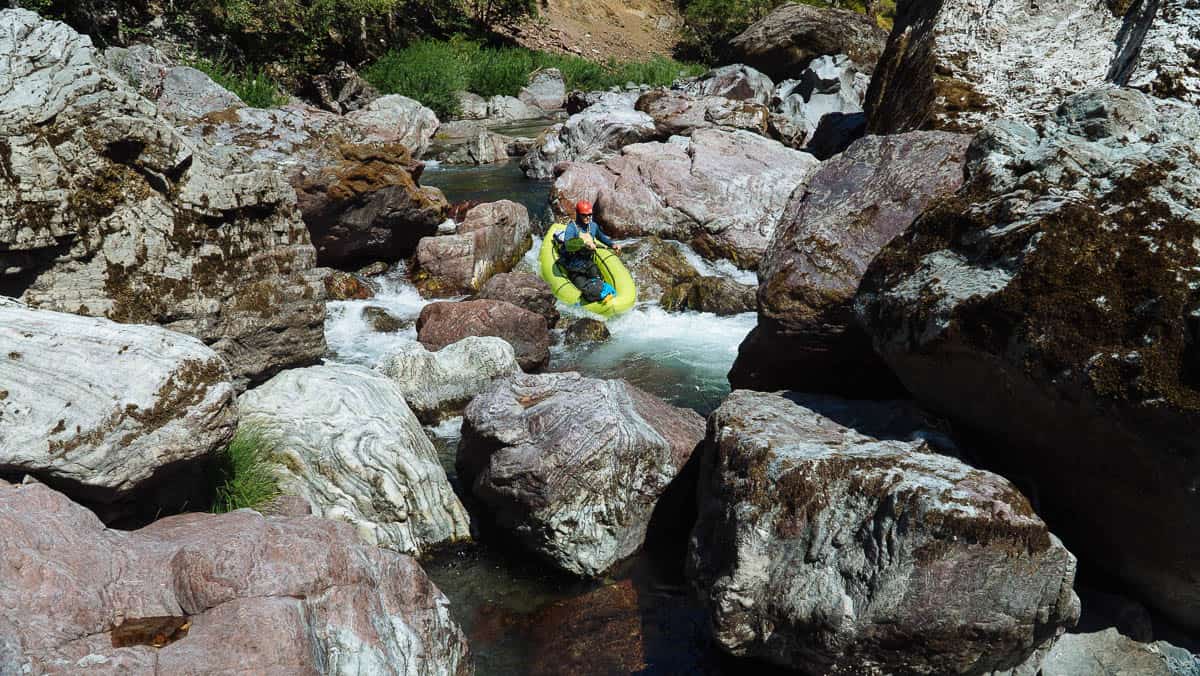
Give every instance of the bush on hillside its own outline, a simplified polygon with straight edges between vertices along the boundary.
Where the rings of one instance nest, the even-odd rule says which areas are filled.
[[[249,106],[257,108],[268,108],[283,105],[287,100],[278,82],[272,78],[261,68],[238,73],[228,62],[208,59],[197,59],[187,64],[205,73],[215,82],[236,95]]]

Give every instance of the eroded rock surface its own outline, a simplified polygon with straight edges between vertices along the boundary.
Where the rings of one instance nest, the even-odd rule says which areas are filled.
[[[435,545],[470,537],[468,515],[451,488],[433,446],[404,399],[404,391],[389,378],[363,367],[333,364],[289,370],[238,398],[241,424],[259,429],[277,443],[275,467],[282,492],[306,498],[317,516],[348,522],[367,543],[418,556]]]
[[[637,286],[639,297],[646,299],[660,298],[666,292],[681,284],[695,280],[700,274],[684,255],[679,246],[650,235],[636,240],[623,247],[620,259],[630,272]]]
[[[1152,99],[1130,89],[1101,89],[1073,96],[1037,129],[1014,122],[995,123],[978,135],[969,147],[965,188],[928,211],[878,255],[862,281],[855,309],[884,359],[915,396],[956,423],[1002,445],[990,451],[1002,467],[1037,482],[1044,512],[1079,556],[1121,577],[1143,600],[1188,626],[1200,628],[1200,581],[1188,572],[1200,558],[1200,461],[1194,430],[1200,421],[1195,320],[1200,259],[1194,240],[1200,223],[1200,112],[1184,103]]]
[[[518,98],[526,104],[539,108],[545,111],[553,111],[563,108],[566,100],[566,85],[561,71],[555,68],[549,68],[536,71],[530,75],[528,85],[519,92]]]
[[[477,298],[505,301],[541,315],[546,319],[548,326],[552,327],[556,325],[560,317],[555,297],[551,291],[549,286],[540,276],[525,272],[509,272],[495,275],[486,282],[477,294]]]
[[[231,377],[223,358],[195,338],[153,326],[118,324],[110,320],[0,304],[0,472],[19,475],[26,473],[48,480],[68,481],[76,494],[93,502],[111,502],[138,492],[146,483],[182,466],[207,460],[228,445],[237,422]]]
[[[906,134],[861,139],[839,156],[821,165],[802,190],[793,194],[759,268],[758,324],[743,343],[729,377],[733,387],[771,391],[779,389],[834,392],[873,398],[898,394],[898,387],[888,369],[875,354],[869,339],[854,322],[852,302],[868,265],[885,245],[905,230],[931,202],[956,190],[961,184],[968,136],[941,132],[914,132]]]
[[[466,410],[457,462],[458,474],[490,511],[499,527],[512,533],[523,545],[565,571],[582,576],[598,576],[641,547],[655,505],[671,480],[679,473],[703,435],[703,420],[695,412],[670,406],[623,381],[585,378],[574,372],[539,375],[518,375],[499,382],[473,400]]]
[[[436,351],[470,336],[492,336],[504,339],[512,345],[520,367],[526,371],[539,370],[549,362],[550,333],[545,318],[538,314],[504,301],[488,300],[474,300],[458,302],[434,302],[423,308],[417,322],[418,339],[426,348]]]
[[[846,10],[819,8],[799,3],[784,3],[764,18],[753,24],[730,43],[740,60],[764,72],[778,81],[797,77],[817,57],[841,54],[848,55],[857,68],[870,75],[883,50],[888,36],[869,16]]]
[[[680,284],[664,293],[660,301],[661,306],[668,310],[691,310],[701,312],[709,312],[719,315],[730,315],[754,311],[756,306],[756,287],[740,283],[724,277],[714,276],[702,276],[690,281]]]
[[[738,389],[711,415],[699,490],[700,515],[692,535],[689,571],[706,600],[716,642],[734,655],[757,657],[810,673],[828,673],[845,664],[867,673],[980,673],[1016,666],[1078,619],[1081,606],[1072,589],[1076,562],[1008,480],[931,451],[916,428],[875,437],[862,432],[894,417],[887,403],[848,402],[788,393],[767,394]]]
[[[189,141],[156,114],[155,105],[132,91],[108,69],[88,38],[22,10],[0,11],[0,54],[7,64],[0,80],[0,282],[0,293],[23,298],[30,306],[104,317],[127,323],[156,323],[199,338],[226,358],[239,385],[266,378],[283,367],[312,362],[324,353],[324,298],[319,277],[312,272],[315,256],[307,231],[297,214],[294,193],[282,177],[251,162],[238,151]]]
[[[450,617],[448,601],[412,558],[359,542],[348,525],[317,518],[266,518],[248,509],[222,515],[195,513],[164,519],[135,532],[107,530],[94,515],[44,485],[0,486],[0,596],[0,656],[11,673],[162,673],[411,674],[451,676],[470,671],[467,639]]]
[[[526,206],[507,200],[473,206],[454,234],[423,238],[417,243],[413,280],[422,295],[428,297],[445,297],[478,292],[493,275],[510,271],[522,258],[532,245],[532,231]]]
[[[474,396],[487,388],[495,379],[511,375],[520,371],[513,347],[505,340],[495,337],[471,336],[432,352],[417,342],[385,357],[377,369],[398,385],[406,401],[420,420],[426,424],[434,424],[447,417],[458,415]]]
[[[529,178],[552,179],[555,165],[561,162],[599,162],[614,156],[625,146],[654,138],[657,133],[653,117],[634,109],[635,97],[604,99],[571,116],[564,122],[549,129],[538,138],[533,147],[521,160],[521,167]]]
[[[764,105],[768,104],[775,88],[774,82],[761,72],[742,64],[732,64],[711,70],[696,80],[683,86],[682,91],[694,97],[716,96],[736,101],[743,101]]]
[[[637,110],[652,116],[659,137],[664,139],[674,135],[690,135],[695,129],[717,127],[744,129],[764,135],[767,130],[769,114],[768,109],[762,104],[753,102],[732,100],[721,96],[706,96],[696,97],[680,91],[659,89],[648,92],[640,97],[635,105]]]

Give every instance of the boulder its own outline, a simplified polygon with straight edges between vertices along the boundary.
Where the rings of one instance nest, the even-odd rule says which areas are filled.
[[[959,426],[1003,446],[985,447],[998,466],[1037,483],[1044,512],[1083,559],[1123,580],[1131,592],[1183,625],[1200,629],[1200,580],[1188,572],[1200,558],[1200,468],[1194,428],[1200,422],[1195,315],[1200,259],[1193,237],[1200,228],[1200,155],[1200,112],[1177,101],[1152,99],[1132,89],[1097,89],[1073,96],[1036,128],[1013,121],[995,122],[978,135],[967,150],[966,185],[951,199],[942,199],[875,258],[859,287],[855,308],[875,347],[910,392]]]
[[[168,71],[175,66],[174,62],[154,46],[146,44],[139,44],[128,47],[110,47],[104,50],[103,57],[108,66],[114,71],[140,95],[152,101],[157,101],[162,92],[163,82]]]
[[[976,674],[1015,667],[1078,620],[1081,605],[1072,590],[1076,561],[1008,480],[931,451],[920,430],[903,431],[890,404],[844,401],[791,393],[762,393],[737,389],[710,417],[699,486],[699,516],[692,534],[688,572],[705,599],[715,641],[731,654],[768,660],[807,673],[828,673],[845,664],[865,673]],[[881,418],[893,427],[886,435],[878,429]]]
[[[417,322],[418,339],[427,349],[436,351],[470,336],[493,336],[502,338],[512,345],[519,365],[524,371],[533,371],[546,366],[549,361],[550,333],[544,317],[506,302],[490,300],[475,300],[458,302],[435,302],[423,307]]]
[[[248,509],[221,515],[195,513],[167,518],[135,532],[108,530],[94,515],[45,486],[36,484],[0,488],[0,589],[0,655],[10,673],[155,673],[420,674],[454,676],[471,668],[466,638],[450,617],[449,603],[413,558],[359,542],[350,526],[314,517],[266,518]]]
[[[690,310],[700,312],[708,312],[720,315],[729,315],[756,311],[756,287],[739,283],[726,277],[714,276],[702,276],[676,286],[663,294],[660,303],[663,308],[670,311]]]
[[[865,113],[825,113],[803,149],[818,159],[823,161],[843,152],[855,141],[864,136],[867,130],[867,121]]]
[[[1015,119],[1030,123],[1053,111],[1069,95],[1106,82],[1134,85],[1155,96],[1180,98],[1194,105],[1200,100],[1200,73],[1194,57],[1200,45],[1200,13],[1190,2],[1096,2],[1083,7],[1070,0],[1055,0],[1031,5],[1015,0],[950,0],[938,3],[903,0],[898,5],[894,28],[871,85],[866,104],[870,134],[889,134],[921,128],[973,132],[995,119]]]
[[[413,282],[424,297],[446,297],[473,293],[480,290],[485,282],[494,275],[512,270],[532,245],[532,233],[528,212],[523,205],[506,200],[478,205],[470,210],[462,223],[458,225],[456,234],[422,238],[416,248]]]
[[[361,109],[380,96],[380,92],[363,78],[347,62],[339,61],[329,72],[313,77],[307,88],[307,93],[323,109],[336,114],[344,114]]]
[[[842,54],[849,56],[856,68],[869,75],[873,71],[888,38],[887,32],[878,27],[870,16],[846,10],[821,8],[798,3],[784,3],[732,40],[731,45],[738,60],[760,70],[776,80],[792,79],[805,70],[814,59],[822,56]]]
[[[681,90],[694,97],[716,96],[737,101],[742,101],[766,105],[770,102],[775,86],[771,78],[756,70],[742,64],[733,64],[711,70],[697,79],[684,85]]]
[[[272,467],[283,493],[304,498],[316,516],[348,522],[365,542],[418,557],[436,545],[470,538],[469,517],[450,486],[433,445],[405,400],[405,391],[390,379],[363,367],[329,364],[307,368],[288,370],[238,398],[242,425],[259,430],[276,444]]]
[[[227,146],[240,149],[256,162],[271,165],[286,175],[303,168],[314,169],[338,161],[340,147],[346,143],[362,143],[361,134],[348,127],[344,117],[298,102],[294,102],[278,108],[264,109],[242,107],[211,113],[180,124],[179,131],[195,141],[219,147]]]
[[[487,388],[495,379],[511,375],[520,371],[513,347],[506,341],[497,337],[470,336],[435,351],[429,351],[420,343],[410,344],[384,358],[376,369],[395,382],[408,404],[422,423],[433,425],[449,417],[459,415],[472,398]]]
[[[335,301],[356,300],[366,300],[374,297],[374,292],[366,282],[355,274],[334,270],[327,270],[327,274],[324,278],[324,283],[327,299]]]
[[[511,140],[509,137],[490,131],[483,122],[464,120],[442,124],[435,142],[428,154],[430,158],[446,164],[469,165],[489,164],[509,159],[508,147]]]
[[[1114,627],[1106,630],[1090,633],[1068,633],[1055,642],[1045,655],[1016,670],[1013,676],[1036,676],[1040,674],[1137,674],[1147,676],[1197,676],[1200,672],[1200,659],[1183,649],[1164,642],[1142,643],[1123,636]]]
[[[467,91],[459,91],[455,93],[459,103],[459,119],[466,120],[482,120],[488,118],[488,104],[487,99],[474,93]]]
[[[568,115],[574,115],[595,104],[602,103],[620,108],[632,108],[643,93],[639,91],[592,91],[586,92],[575,90],[568,94],[565,106]]]
[[[0,294],[18,297],[34,307],[105,317],[125,323],[155,323],[201,339],[228,360],[237,386],[265,379],[281,368],[313,361],[324,353],[324,298],[309,235],[297,213],[293,190],[274,172],[253,163],[236,150],[189,141],[156,114],[155,106],[135,93],[108,70],[88,38],[24,10],[0,10],[0,54],[7,64],[0,90],[0,276]]]
[[[528,85],[519,92],[518,97],[522,102],[545,111],[555,111],[563,108],[566,101],[566,87],[562,72],[555,68],[535,70],[530,76]]]
[[[203,115],[245,105],[239,97],[215,82],[204,72],[190,67],[180,66],[171,68],[165,73],[157,99],[159,113],[173,121],[183,121],[199,117]]]
[[[338,150],[339,162],[314,168],[300,168],[292,177],[302,215],[316,247],[319,265],[351,269],[376,260],[395,261],[411,255],[421,238],[436,234],[438,225],[446,220],[449,204],[438,188],[418,186],[417,182],[422,166],[414,161],[404,145],[394,144],[344,144]]]
[[[868,77],[854,68],[852,62],[844,55],[815,58],[798,79],[786,81],[780,84],[771,100],[772,121],[777,137],[791,147],[801,148],[813,140],[822,120],[827,116],[835,114],[847,115],[862,112],[862,103],[869,81]]]
[[[597,380],[571,372],[540,375],[516,375],[500,382],[474,399],[466,409],[456,465],[461,480],[488,509],[498,527],[511,534],[523,546],[566,572],[596,578],[641,548],[651,516],[660,496],[686,463],[703,434],[703,419],[693,411],[672,407],[621,380]]]
[[[634,101],[608,99],[597,103],[570,117],[564,122],[551,127],[538,138],[533,147],[521,160],[521,168],[529,178],[546,179],[553,177],[555,165],[561,162],[599,162],[614,156],[625,146],[654,138],[657,134],[654,119],[645,113],[633,109]]]
[[[561,167],[550,197],[561,204],[594,197],[596,217],[610,235],[621,237],[655,235],[689,242],[707,258],[728,258],[741,268],[756,268],[791,192],[800,187],[819,163],[815,158],[753,133],[739,130],[697,129],[690,138],[676,137],[665,143],[643,143],[625,147],[619,156],[604,163],[602,171],[574,163]],[[583,180],[574,175],[579,171],[586,172]]]
[[[546,117],[546,111],[515,97],[498,95],[488,99],[488,107],[487,118],[493,122],[509,122],[523,120],[532,120]]]
[[[564,332],[564,342],[568,345],[577,345],[587,343],[597,343],[607,341],[612,335],[603,321],[589,318],[582,318],[570,323]]]
[[[742,344],[728,378],[733,387],[769,391],[791,389],[873,398],[898,395],[901,390],[893,375],[875,354],[869,339],[853,320],[853,299],[868,265],[885,245],[905,230],[928,205],[960,188],[967,145],[971,137],[944,132],[914,132],[891,136],[868,136],[854,143],[847,151],[821,165],[803,189],[793,194],[759,268],[758,324]]]
[[[733,100],[718,96],[708,96],[697,98],[683,92],[661,89],[649,91],[640,97],[635,105],[636,109],[653,117],[658,137],[665,138],[675,135],[689,135],[697,128],[722,127],[744,129],[761,134],[766,134],[769,115],[767,107],[757,103]]]
[[[237,421],[233,406],[234,391],[228,368],[219,355],[195,338],[153,326],[120,324],[104,319],[26,308],[13,303],[0,306],[0,474],[29,474],[70,487],[73,494],[92,503],[109,503],[133,497],[151,501],[148,490],[188,468],[194,476],[231,440]]]
[[[548,326],[552,327],[556,325],[560,317],[555,297],[547,284],[540,276],[526,272],[499,273],[488,280],[477,294],[476,298],[505,301],[541,315],[546,319]]]
[[[415,157],[420,157],[426,150],[439,125],[439,121],[434,112],[417,101],[400,95],[388,95],[373,100],[361,108],[348,113],[343,118],[347,127],[356,136],[355,141],[365,143],[401,144],[410,150]]]
[[[697,279],[701,275],[686,258],[679,247],[654,236],[646,236],[623,246],[621,257],[622,262],[630,272],[635,281],[640,298],[661,298],[663,294],[681,284]]]

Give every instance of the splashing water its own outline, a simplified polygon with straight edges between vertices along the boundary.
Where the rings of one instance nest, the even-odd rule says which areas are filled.
[[[327,303],[325,334],[331,358],[343,362],[373,367],[400,348],[416,341],[415,322],[423,307],[433,301],[422,298],[414,286],[407,281],[404,265],[397,265],[385,275],[374,279],[380,289],[373,299],[366,300],[332,301]],[[367,307],[380,307],[407,325],[402,331],[384,333],[375,331],[363,314]]]

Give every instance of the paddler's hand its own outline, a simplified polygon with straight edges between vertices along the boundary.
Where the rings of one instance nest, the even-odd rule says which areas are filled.
[[[613,251],[619,253],[622,251],[622,246],[619,244],[615,244],[611,247]]]
[[[594,240],[590,235],[586,234],[581,234],[580,237],[588,248],[592,250],[596,250],[596,244]]]

